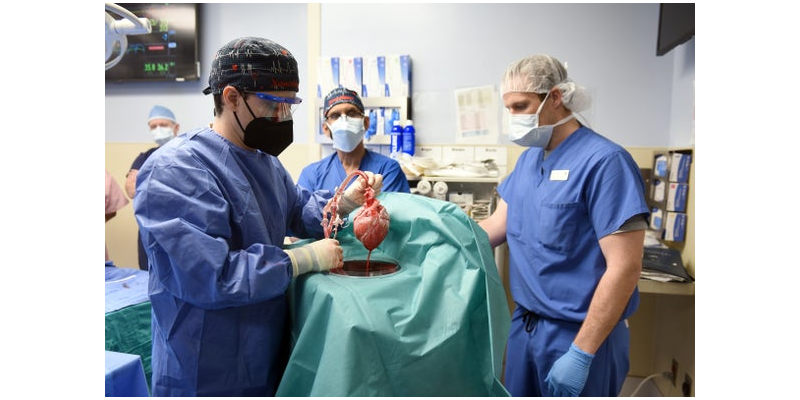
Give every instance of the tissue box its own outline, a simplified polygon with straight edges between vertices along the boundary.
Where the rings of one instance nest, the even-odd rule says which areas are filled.
[[[688,178],[691,161],[691,155],[677,152],[671,152],[671,158],[669,168],[669,181],[672,182],[684,183],[688,182]]]
[[[667,211],[682,212],[686,212],[686,201],[688,188],[688,184],[684,183],[680,183],[670,182],[668,188],[666,209]]]
[[[663,239],[666,241],[685,241],[685,236],[686,222],[687,218],[685,213],[666,212],[665,225],[663,233]]]

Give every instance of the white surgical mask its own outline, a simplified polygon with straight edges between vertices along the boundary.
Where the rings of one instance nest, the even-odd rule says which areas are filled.
[[[327,124],[332,133],[333,149],[349,152],[353,151],[363,139],[365,132],[363,118],[351,118],[343,115],[332,124]]]
[[[543,106],[549,96],[549,92],[541,103],[535,114],[511,114],[509,122],[509,139],[516,144],[525,147],[536,147],[545,148],[551,140],[553,129],[557,126],[562,124],[574,118],[574,113],[552,125],[539,126],[539,115]]]
[[[159,126],[151,130],[151,133],[155,142],[160,146],[164,144],[173,138],[174,138],[174,129],[170,127]]]

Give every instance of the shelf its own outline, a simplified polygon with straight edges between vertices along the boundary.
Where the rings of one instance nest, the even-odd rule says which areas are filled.
[[[423,179],[430,181],[459,182],[482,183],[500,183],[501,179],[500,177],[463,177],[441,176],[430,176],[424,175],[419,177],[406,175],[407,179],[410,181],[419,181]]]
[[[390,138],[391,140],[391,135],[374,135],[369,138],[364,140],[365,145],[388,145],[391,143]]]
[[[694,296],[695,290],[695,283],[663,282],[645,279],[640,279],[638,284],[639,292],[642,293],[661,294]]]

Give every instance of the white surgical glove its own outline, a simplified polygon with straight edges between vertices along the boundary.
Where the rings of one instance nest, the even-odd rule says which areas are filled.
[[[364,192],[367,186],[362,178],[359,174],[355,182],[350,185],[345,191],[339,203],[338,207],[339,215],[342,217],[349,215],[352,211],[363,204],[365,200],[364,196]],[[382,180],[383,178],[381,174],[374,174],[368,171],[363,171],[368,178],[367,184],[374,190],[374,196],[377,197],[382,188]]]
[[[343,252],[339,244],[338,240],[325,238],[297,248],[284,250],[289,256],[291,260],[293,269],[293,277],[310,272],[321,272],[343,267]]]

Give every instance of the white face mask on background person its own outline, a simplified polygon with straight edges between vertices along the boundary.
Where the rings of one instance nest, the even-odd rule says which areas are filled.
[[[151,133],[155,142],[160,146],[166,143],[174,137],[174,130],[170,127],[166,127],[160,126],[151,130]]]
[[[509,124],[509,139],[515,144],[526,147],[536,147],[545,148],[550,141],[552,134],[554,128],[574,118],[574,113],[552,125],[539,126],[539,115],[544,104],[549,96],[549,91],[545,98],[540,104],[537,110],[536,114],[514,114],[510,115]]]
[[[351,118],[343,115],[332,124],[327,124],[332,134],[333,148],[339,150],[346,152],[350,152],[356,148],[358,144],[362,141],[365,133],[364,122],[364,118]]]

